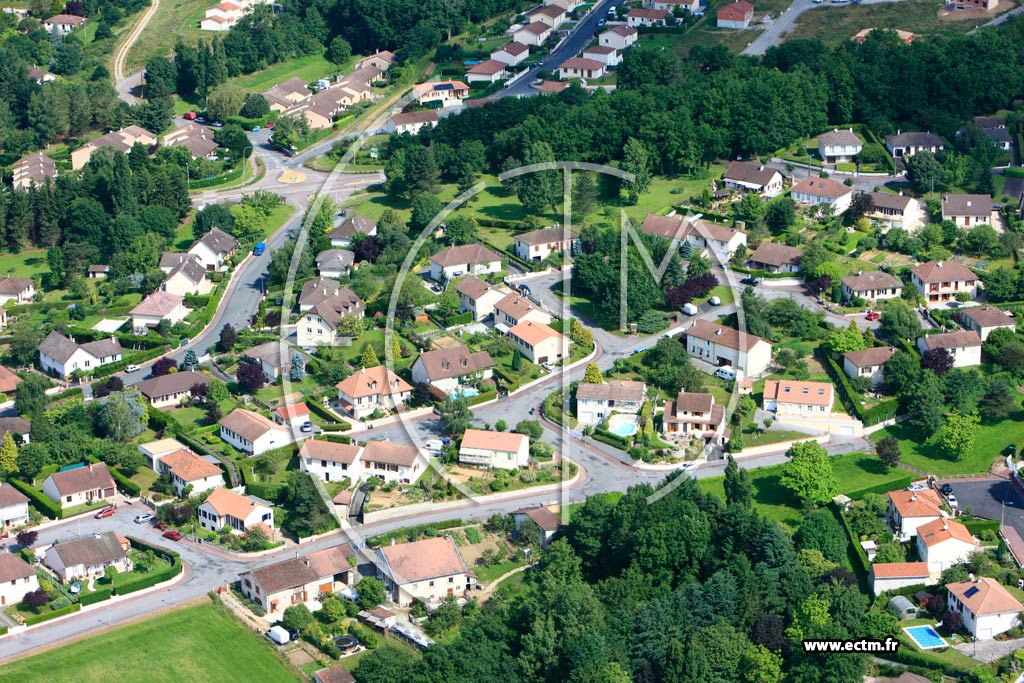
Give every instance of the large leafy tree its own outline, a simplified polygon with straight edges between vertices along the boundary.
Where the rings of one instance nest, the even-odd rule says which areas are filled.
[[[804,442],[793,445],[785,454],[790,460],[783,464],[780,484],[801,500],[820,505],[827,503],[839,492],[839,487],[832,470],[832,466],[827,453],[823,447],[815,442]]]
[[[146,425],[147,403],[138,390],[130,389],[109,394],[101,403],[96,413],[96,424],[98,432],[115,441],[125,442],[137,436],[144,430]]]

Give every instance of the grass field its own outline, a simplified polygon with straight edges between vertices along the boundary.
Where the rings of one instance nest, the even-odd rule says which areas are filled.
[[[205,11],[215,3],[208,0],[161,0],[158,8],[137,41],[129,51],[127,59],[128,70],[133,71],[142,67],[149,58],[156,55],[168,55],[172,53],[176,40],[180,37],[186,44],[195,45],[202,36],[210,37],[208,33],[200,30],[199,23],[205,15]]]
[[[640,44],[647,47],[668,49],[681,57],[686,57],[694,46],[712,47],[723,45],[734,53],[741,51],[747,44],[756,38],[757,33],[751,30],[741,31],[715,28],[713,21],[698,24],[685,34],[650,34],[641,36]]]
[[[230,80],[244,89],[250,91],[263,91],[276,84],[292,78],[297,77],[307,82],[313,82],[321,78],[329,77],[350,70],[355,57],[351,58],[349,63],[339,66],[335,65],[327,60],[323,55],[308,55],[303,57],[276,64],[261,71],[237,77]]]
[[[257,679],[262,683],[296,683],[301,677],[281,660],[262,639],[246,630],[223,608],[209,604],[179,611],[108,632],[25,659],[5,664],[0,675],[0,683],[32,681],[74,680],[78,683],[204,683],[210,681],[221,683],[248,683]]]
[[[22,251],[16,254],[8,253],[0,255],[0,278],[8,275],[31,279],[49,270],[46,261],[46,250],[40,249],[32,249]]]

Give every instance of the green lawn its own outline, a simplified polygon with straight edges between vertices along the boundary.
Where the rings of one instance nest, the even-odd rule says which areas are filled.
[[[257,680],[263,683],[295,683],[301,679],[298,673],[283,661],[262,638],[248,631],[223,608],[212,604],[184,609],[138,623],[4,665],[0,683],[34,681],[75,681],[79,683],[186,683],[190,682],[247,683]]]
[[[129,51],[126,64],[131,72],[143,66],[150,57],[159,55],[168,56],[173,52],[175,42],[179,37],[187,44],[194,44],[202,37],[209,37],[209,34],[201,31],[199,25],[207,10],[213,4],[205,0],[161,0],[160,4],[136,42]]]
[[[515,560],[509,560],[487,566],[476,566],[473,570],[476,575],[479,582],[484,584],[488,584],[510,571],[525,564],[523,561]]]
[[[307,82],[314,82],[321,78],[330,77],[346,71],[351,65],[337,66],[328,61],[322,54],[314,54],[276,64],[264,70],[231,79],[235,84],[248,91],[265,91],[274,85],[295,77],[299,78]],[[353,57],[350,62],[354,61]]]
[[[25,278],[33,278],[48,269],[46,262],[46,249],[30,249],[15,253],[7,253],[0,255],[0,278],[9,275]]]

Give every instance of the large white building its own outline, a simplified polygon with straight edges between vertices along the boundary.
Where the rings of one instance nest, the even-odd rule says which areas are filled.
[[[911,282],[924,299],[929,308],[943,305],[956,300],[958,294],[965,293],[973,299],[976,295],[979,278],[969,269],[957,261],[929,261],[914,268],[911,272]]]
[[[953,360],[953,367],[967,367],[981,365],[982,342],[978,333],[972,330],[963,330],[961,331],[921,336],[918,340],[917,346],[919,351],[923,354],[930,350],[939,349],[944,349],[950,354]]]
[[[965,581],[947,584],[948,597],[947,604],[948,608],[961,614],[965,628],[978,640],[988,640],[1020,624],[1019,616],[1024,606],[993,578],[979,577],[972,581]]]
[[[459,450],[459,460],[461,464],[487,468],[508,469],[512,470],[527,466],[529,458],[529,440],[527,436],[509,432],[487,431],[475,429],[466,429]]]
[[[232,534],[240,535],[257,526],[263,526],[269,538],[273,536],[274,522],[274,509],[264,501],[243,495],[227,488],[215,488],[198,508],[197,516],[203,529],[218,532],[225,527],[230,528]]]
[[[392,601],[401,606],[409,605],[415,600],[430,604],[436,604],[448,597],[459,597],[476,583],[452,538],[447,536],[400,544],[384,545],[377,549],[377,559],[378,573],[389,591]]]
[[[80,345],[56,331],[52,331],[39,345],[40,365],[44,371],[62,378],[68,378],[77,371],[87,374],[101,366],[122,360],[122,347],[116,338],[102,339]]]
[[[0,608],[16,604],[22,601],[26,593],[34,591],[39,588],[38,578],[35,569],[17,555],[10,553],[0,553]]]
[[[405,405],[411,396],[412,386],[391,370],[382,365],[370,368],[362,368],[337,384],[338,401],[344,411],[357,420],[363,420],[377,411],[391,411]]]
[[[746,378],[754,378],[763,374],[770,366],[772,354],[772,346],[770,342],[751,334],[703,320],[698,320],[685,331],[686,345],[689,354],[693,357],[715,366],[730,366],[742,372]]]
[[[289,607],[301,604],[312,610],[319,609],[321,598],[358,582],[358,573],[355,568],[356,554],[347,543],[279,562],[243,573],[240,578],[241,593],[260,606],[272,619],[276,619]]]
[[[292,442],[290,431],[258,413],[241,408],[237,408],[219,421],[221,438],[237,449],[255,456],[270,450],[284,446]]]
[[[918,555],[923,562],[927,563],[929,570],[934,574],[939,574],[954,565],[966,562],[972,553],[980,549],[980,545],[965,526],[957,521],[943,518],[934,520],[917,528],[917,543]]]
[[[607,380],[602,383],[579,383],[576,392],[576,416],[581,426],[597,425],[613,413],[638,414],[643,406],[646,396],[646,385],[642,382],[631,380]]]

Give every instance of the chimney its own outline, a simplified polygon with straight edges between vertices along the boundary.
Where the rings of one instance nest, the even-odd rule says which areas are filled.
[[[720,328],[719,327],[716,331],[716,336],[720,336],[722,333],[722,329]]]
[[[304,563],[308,568],[310,565],[310,560],[307,558],[304,559]]]
[[[901,131],[898,127],[897,134],[898,135],[902,134],[901,133]]]
[[[949,531],[948,522],[944,520],[943,529],[945,531]]]
[[[365,367],[363,368],[361,368],[361,374],[365,374]]]
[[[913,502],[917,500],[917,498],[916,494],[912,494],[911,498],[910,496],[910,501]]]
[[[937,266],[938,268],[942,268],[943,266],[943,260],[942,262],[941,260],[937,262]]]

